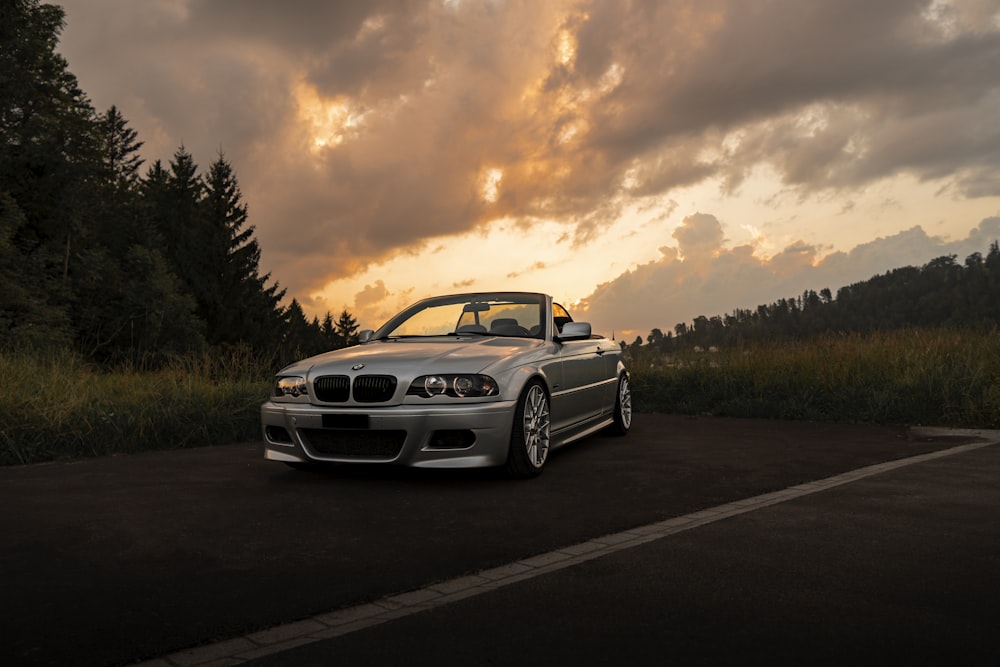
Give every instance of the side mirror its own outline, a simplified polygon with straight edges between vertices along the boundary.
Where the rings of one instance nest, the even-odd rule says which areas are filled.
[[[591,324],[586,322],[568,322],[563,326],[561,334],[558,336],[558,340],[562,341],[587,339],[591,338],[592,332]]]
[[[369,342],[373,337],[375,331],[368,329],[359,332],[358,337],[358,342],[361,344]]]

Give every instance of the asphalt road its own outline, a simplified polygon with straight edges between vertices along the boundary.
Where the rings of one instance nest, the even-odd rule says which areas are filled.
[[[176,652],[405,592],[613,534],[881,463],[954,447],[957,440],[915,438],[903,428],[638,415],[627,438],[595,437],[554,454],[540,479],[513,482],[492,471],[424,471],[379,467],[340,467],[320,473],[301,473],[264,460],[258,443],[0,469],[0,568],[3,573],[0,612],[0,662],[6,665],[113,665],[182,654]],[[715,522],[333,639],[316,642],[254,661],[258,665],[363,664],[718,664],[755,662],[838,664],[1000,664],[1000,604],[1000,446],[991,446],[900,468]]]

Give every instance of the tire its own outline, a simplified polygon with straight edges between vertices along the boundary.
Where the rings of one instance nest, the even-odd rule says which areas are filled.
[[[632,418],[632,404],[629,378],[627,374],[623,373],[619,379],[616,395],[613,418],[613,424],[609,427],[610,432],[616,435],[623,436],[627,434],[631,426]]]
[[[525,388],[518,401],[513,421],[509,450],[505,468],[510,476],[522,478],[535,477],[541,473],[549,452],[550,442],[550,419],[549,400],[542,381],[532,379]]]

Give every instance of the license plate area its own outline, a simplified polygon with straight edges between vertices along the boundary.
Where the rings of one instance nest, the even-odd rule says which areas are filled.
[[[322,414],[322,427],[332,429],[352,429],[354,430],[370,428],[369,415],[365,414]]]

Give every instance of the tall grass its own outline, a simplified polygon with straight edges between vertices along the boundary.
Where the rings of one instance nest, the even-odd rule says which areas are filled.
[[[757,344],[710,352],[690,352],[668,357],[645,354],[631,363],[634,405],[638,411],[766,418],[1000,428],[1000,332],[937,329],[887,332],[868,335],[828,336],[806,342]],[[272,361],[259,361],[238,352],[182,358],[154,371],[124,365],[110,372],[89,364],[70,353],[0,353],[0,465],[235,442],[259,438],[259,405],[267,396],[274,367]]]
[[[259,405],[267,396],[273,368],[264,367],[241,353],[199,356],[177,360],[157,370],[150,371],[126,366],[110,371],[101,370],[69,352],[0,354],[0,464],[13,464],[151,450],[236,442],[259,437]]]
[[[727,416],[877,423],[914,424],[987,428],[1000,428],[1000,331],[937,329],[882,332],[865,335],[827,336],[805,342],[757,344],[710,352],[689,352],[682,355],[638,360],[633,373],[633,391],[637,410]]]

